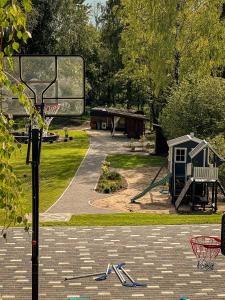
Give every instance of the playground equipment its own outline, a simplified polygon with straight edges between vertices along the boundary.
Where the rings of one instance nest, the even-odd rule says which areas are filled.
[[[218,191],[220,190],[225,197],[225,191],[219,180],[219,171],[218,167],[225,162],[225,159],[220,156],[212,147],[209,143],[204,140],[196,138],[192,132],[191,134],[179,137],[168,141],[169,151],[169,155],[168,160],[169,174],[161,180],[157,181],[156,180],[164,166],[160,168],[155,177],[143,191],[131,199],[131,203],[136,203],[136,201],[154,188],[167,182],[169,182],[169,191],[171,196],[172,202],[178,210],[182,204],[190,205],[192,210],[202,208],[204,209],[209,208],[216,212],[217,210],[217,205]]]
[[[169,183],[170,177],[172,175],[168,174],[163,178],[161,180],[157,181],[156,180],[161,172],[163,168],[167,167],[164,164],[159,170],[154,178],[146,188],[140,193],[135,196],[131,199],[131,203],[136,203],[137,200],[142,197],[147,193],[151,191],[153,189],[158,186],[165,185],[168,181]]]
[[[209,143],[204,140],[196,138],[192,132],[190,135],[187,135],[168,141],[169,149],[169,159],[168,157],[169,169],[171,175],[169,187],[170,187],[170,193],[172,198],[172,202],[178,210],[181,204],[189,204],[193,210],[197,208],[210,208],[217,212],[217,202],[218,190],[219,188],[225,197],[225,192],[218,178],[218,167],[225,162],[225,159],[220,156],[212,147]]]
[[[85,100],[84,102],[85,92],[84,65],[83,57],[76,56],[60,56],[54,55],[32,56],[20,55],[12,58],[11,62],[6,58],[4,62],[4,71],[14,84],[19,83],[23,83],[26,88],[25,92],[30,98],[32,105],[40,114],[44,121],[46,117],[55,116],[57,106],[57,116],[65,116],[70,117],[81,116],[84,112]],[[27,156],[26,162],[32,164],[32,300],[39,300],[39,277],[38,273],[39,269],[39,170],[42,138],[43,134],[43,128],[39,128],[38,123],[35,117],[31,117],[31,122],[29,128],[29,132]],[[0,112],[6,115],[13,115],[19,117],[24,117],[28,116],[28,112],[20,102],[17,97],[8,91],[4,90],[0,99]],[[54,105],[54,112],[47,107]],[[32,146],[32,158],[30,161],[30,152]],[[13,68],[10,66],[13,61]]]

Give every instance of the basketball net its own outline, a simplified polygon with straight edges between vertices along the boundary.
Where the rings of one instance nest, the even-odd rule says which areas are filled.
[[[61,105],[57,103],[58,104],[45,104],[45,114],[48,115],[56,115]],[[50,116],[48,117],[49,116],[45,117],[45,125],[43,131],[43,137],[47,137],[48,132],[50,124],[52,121],[54,117],[55,116]]]

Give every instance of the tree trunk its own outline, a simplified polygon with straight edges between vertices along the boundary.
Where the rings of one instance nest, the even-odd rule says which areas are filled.
[[[130,109],[131,108],[131,104],[132,90],[131,82],[132,81],[128,80],[127,85],[127,109]]]
[[[158,114],[155,112],[154,103],[151,104],[152,120],[153,124],[153,128],[155,131],[155,155],[162,155],[164,156],[168,154],[168,149],[167,140],[160,125],[159,126],[158,118]]]
[[[175,80],[178,86],[179,82],[179,76],[180,60],[180,53],[177,48],[176,48],[175,53],[175,59],[174,76]],[[176,47],[177,47],[177,42],[179,37],[180,29],[180,24],[178,20],[176,23],[176,33],[175,37],[176,43]],[[181,6],[179,1],[177,4],[177,11],[178,13],[181,9]]]

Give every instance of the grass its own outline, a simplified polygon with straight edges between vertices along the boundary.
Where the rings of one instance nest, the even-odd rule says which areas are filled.
[[[114,155],[110,155],[107,157],[107,161],[110,162],[110,166],[114,168],[121,168],[125,169],[138,168],[148,166],[156,167],[165,164],[167,160],[165,157],[155,156],[145,156],[137,155],[123,154],[117,155],[119,154],[112,154]]]
[[[75,131],[69,130],[69,135],[74,137],[74,139],[65,143],[54,143],[52,144],[42,143],[40,174],[40,212],[44,211],[52,205],[65,189],[74,175],[75,172],[79,166],[88,148],[89,143],[87,133],[82,131]],[[21,180],[24,192],[25,208],[25,212],[30,212],[32,204],[31,197],[31,166],[26,166],[25,161],[26,153],[27,149],[27,145],[22,145],[21,152],[17,152],[12,159],[12,164],[16,173]],[[63,136],[64,133],[62,129],[61,131],[57,132]]]
[[[180,215],[173,214],[169,215],[165,214],[155,214],[133,213],[119,213],[117,214],[107,214],[85,215],[81,215],[73,216],[69,222],[50,222],[42,223],[42,225],[47,226],[128,226],[151,225],[169,225],[192,224],[221,224],[221,214],[203,215],[199,214],[189,215],[180,214]]]
[[[171,225],[194,224],[221,224],[222,214],[219,213],[210,215],[206,214],[195,214],[191,215],[179,214],[181,215],[173,214],[169,215],[165,214],[156,214],[134,213],[119,213],[115,214],[100,214],[92,215],[74,215],[69,222],[47,222],[41,223],[41,226],[136,226],[159,225]],[[3,212],[0,212],[0,225],[3,225]]]

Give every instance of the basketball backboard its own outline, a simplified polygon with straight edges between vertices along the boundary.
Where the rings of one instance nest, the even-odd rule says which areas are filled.
[[[57,114],[53,116],[80,116],[84,113],[85,103],[85,92],[84,59],[80,56],[37,55],[33,56],[20,55],[12,57],[13,69],[11,67],[8,58],[4,59],[4,70],[7,76],[15,83],[23,82],[26,86],[25,92],[34,104],[39,104],[44,103],[45,111],[45,116],[52,116],[50,106],[58,106]],[[13,96],[11,92],[7,90],[2,90],[2,94],[0,98],[0,110],[5,114],[11,114],[17,116],[26,116],[27,114],[23,107],[16,96]]]

